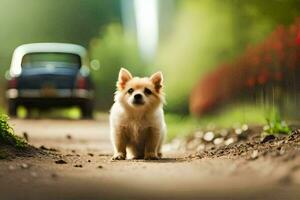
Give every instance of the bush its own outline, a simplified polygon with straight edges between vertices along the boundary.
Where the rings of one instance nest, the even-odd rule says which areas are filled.
[[[300,19],[298,19],[290,27],[278,26],[276,30],[271,33],[267,38],[257,45],[249,47],[242,55],[232,62],[219,65],[216,70],[211,72],[198,82],[191,94],[190,101],[190,109],[192,113],[199,115],[212,110],[223,103],[244,98],[250,99],[262,93],[264,99],[268,100],[269,95],[274,103],[281,104],[283,93],[288,94],[300,90],[300,80],[295,78],[300,75]],[[275,95],[274,88],[279,90]]]
[[[2,144],[11,145],[17,148],[23,148],[27,146],[27,145],[26,141],[22,138],[15,135],[14,132],[13,128],[9,125],[8,121],[9,117],[3,114],[0,114],[0,145]]]

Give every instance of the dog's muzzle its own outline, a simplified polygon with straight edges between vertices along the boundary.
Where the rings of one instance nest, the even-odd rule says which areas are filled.
[[[143,99],[143,96],[140,94],[136,94],[134,95],[133,104],[136,105],[143,105],[145,103]]]

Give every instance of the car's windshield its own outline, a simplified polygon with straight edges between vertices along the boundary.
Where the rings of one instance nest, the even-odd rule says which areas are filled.
[[[21,64],[23,68],[45,67],[49,66],[57,68],[64,67],[70,67],[79,68],[81,65],[81,60],[79,55],[68,53],[47,53],[41,52],[43,53],[30,53],[25,55],[22,60],[22,64]]]

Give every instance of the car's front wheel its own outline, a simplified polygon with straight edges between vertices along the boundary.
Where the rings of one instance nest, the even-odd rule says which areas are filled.
[[[84,119],[92,119],[93,117],[93,103],[91,102],[86,102],[82,104],[80,110],[81,108],[81,117]]]
[[[8,103],[8,113],[10,117],[16,117],[17,115],[17,104],[15,100],[9,100]]]

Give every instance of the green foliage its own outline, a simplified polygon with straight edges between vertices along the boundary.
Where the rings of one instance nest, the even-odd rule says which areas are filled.
[[[26,141],[22,138],[15,135],[14,132],[13,128],[9,125],[8,120],[9,119],[7,115],[1,114],[0,115],[0,144],[4,144],[11,145],[17,148],[25,148],[27,145]]]
[[[261,134],[265,135],[269,135],[284,134],[289,134],[291,133],[291,129],[290,128],[286,123],[285,121],[281,120],[281,119],[278,113],[277,112],[273,114],[272,114],[270,118],[266,118],[267,124],[264,128],[264,132]]]
[[[93,70],[92,73],[93,79],[96,83],[96,96],[97,100],[96,105],[98,108],[107,109],[112,105],[113,99],[113,95],[119,71],[121,67],[125,67],[135,75],[145,75],[146,67],[142,62],[139,56],[138,47],[136,41],[133,36],[124,33],[120,24],[110,24],[106,29],[99,37],[92,40],[90,50],[91,54],[91,58],[98,61],[100,65],[99,70]]]
[[[169,111],[184,112],[188,110],[188,98],[191,91],[197,81],[205,74],[219,64],[225,61],[229,62],[241,53],[250,44],[255,44],[261,40],[272,31],[279,24],[289,24],[293,22],[295,17],[299,14],[300,8],[298,0],[274,1],[270,1],[266,4],[258,0],[245,1],[239,0],[235,1],[227,0],[221,2],[218,0],[205,0],[199,1],[189,0],[179,1],[176,22],[175,20],[172,31],[160,44],[159,54],[155,65],[161,67],[165,75],[168,107]]]

